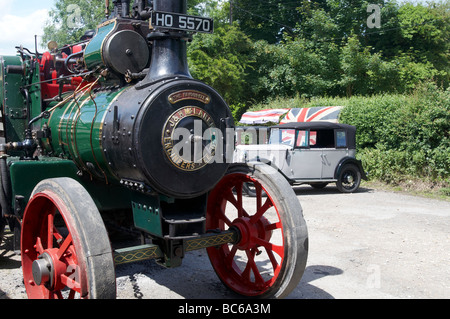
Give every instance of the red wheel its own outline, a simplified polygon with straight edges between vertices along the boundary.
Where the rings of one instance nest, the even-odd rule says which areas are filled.
[[[115,298],[115,274],[111,248],[103,222],[93,201],[89,195],[79,183],[71,179],[65,178],[58,178],[44,181],[37,185],[26,208],[22,225],[21,253],[24,282],[28,297],[32,299],[40,299]]]
[[[269,298],[273,297],[280,298],[287,296],[298,284],[303,274],[306,265],[308,240],[306,225],[302,215],[302,210],[293,190],[281,174],[269,166],[259,163],[247,165],[243,164],[233,165],[228,172],[211,193],[208,200],[207,223],[207,230],[217,229],[226,230],[233,227],[239,230],[240,238],[236,244],[230,244],[219,247],[208,248],[208,254],[214,269],[221,280],[230,289],[244,296]],[[249,197],[243,196],[243,183],[254,183],[256,197]]]

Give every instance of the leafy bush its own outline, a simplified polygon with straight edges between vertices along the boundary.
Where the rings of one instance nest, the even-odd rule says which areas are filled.
[[[426,83],[420,87],[411,95],[382,95],[370,97],[354,97],[349,100],[341,115],[341,122],[355,125],[358,129],[357,145],[360,151],[359,156],[370,171],[372,177],[383,181],[395,183],[412,176],[427,179],[431,181],[440,181],[449,182],[450,172],[450,90],[443,91],[438,89],[432,84]]]
[[[188,48],[188,59],[191,73],[193,77],[203,81],[215,88],[225,99],[230,104],[238,103],[244,101],[249,89],[247,81],[247,74],[250,67],[250,52],[252,48],[252,44],[246,35],[240,31],[236,25],[232,26],[226,25],[216,29],[215,34],[211,35],[200,34],[195,37]]]
[[[357,157],[363,161],[364,168],[369,172],[369,178],[395,184],[405,181],[419,179],[433,183],[450,184],[450,88],[445,91],[437,88],[433,83],[424,83],[416,88],[412,94],[382,94],[370,96],[355,96],[348,98],[325,97],[308,99],[303,97],[287,98],[275,98],[263,103],[254,106],[251,110],[286,107],[293,108],[324,106],[344,106],[340,118],[340,122],[355,125],[357,129]]]

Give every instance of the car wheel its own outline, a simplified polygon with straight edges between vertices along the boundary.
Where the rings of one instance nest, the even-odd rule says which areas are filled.
[[[345,193],[350,193],[354,192],[359,188],[361,180],[361,174],[357,166],[353,164],[344,165],[338,177],[338,182],[337,180],[336,185],[339,191]]]

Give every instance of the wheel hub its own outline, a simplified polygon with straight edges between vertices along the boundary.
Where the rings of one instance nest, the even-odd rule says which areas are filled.
[[[349,176],[348,174],[346,178],[347,182],[347,183],[352,184],[354,182],[354,178],[353,176],[349,174]]]
[[[47,253],[43,253],[37,259],[33,261],[32,266],[32,273],[34,281],[37,285],[45,285],[46,287],[50,287],[53,285],[54,269],[52,260],[51,256]]]
[[[270,241],[272,233],[271,231],[266,231],[265,227],[271,223],[264,217],[260,217],[256,222],[252,222],[251,218],[245,217],[236,219],[233,223],[233,226],[239,230],[240,236],[240,240],[237,246],[240,250],[245,250],[257,247],[258,245],[255,239],[266,241]]]

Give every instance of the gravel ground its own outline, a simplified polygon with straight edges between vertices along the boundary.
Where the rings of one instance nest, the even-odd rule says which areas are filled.
[[[301,282],[288,298],[297,299],[396,298],[416,298],[421,299],[450,298],[450,202],[422,198],[408,195],[365,188],[354,194],[340,194],[333,185],[319,191],[306,186],[294,188],[302,206],[308,227],[310,247],[307,267]],[[122,299],[227,299],[237,298],[221,284],[210,264],[206,252],[202,250],[188,253],[181,267],[174,269],[164,269],[152,261],[117,266],[117,298]],[[20,257],[4,250],[8,240],[0,246],[0,299],[23,299],[27,296],[21,280]]]

